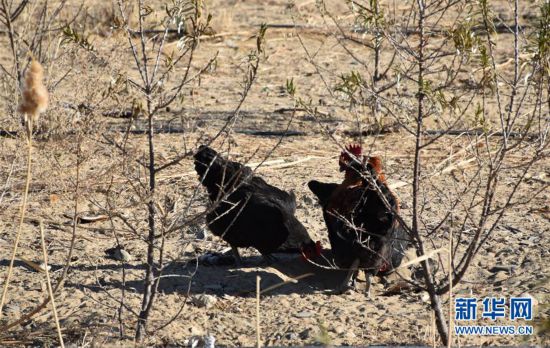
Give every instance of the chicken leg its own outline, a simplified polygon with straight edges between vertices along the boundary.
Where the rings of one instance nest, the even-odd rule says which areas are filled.
[[[358,269],[360,261],[359,259],[355,259],[352,263],[344,280],[340,286],[339,291],[341,293],[345,293],[346,291],[355,287],[355,282],[358,271]]]
[[[238,267],[242,267],[243,263],[241,258],[237,247],[231,246],[231,249],[233,253],[235,260],[235,265]]]
[[[372,282],[372,275],[369,271],[365,272],[366,282],[366,295],[368,299],[371,299],[371,295],[370,290]]]

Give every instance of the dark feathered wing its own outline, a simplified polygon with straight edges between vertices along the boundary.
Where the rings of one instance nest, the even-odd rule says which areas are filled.
[[[301,248],[307,245],[313,245],[314,243],[304,226],[301,223],[295,216],[296,206],[296,199],[295,195],[292,191],[290,194],[287,194],[285,208],[283,213],[284,219],[284,226],[288,232],[288,236],[285,242],[278,249],[278,251],[285,252],[300,252]]]
[[[348,267],[355,259],[359,259],[361,267],[368,269],[381,270],[388,270],[399,265],[408,243],[406,234],[397,221],[394,212],[385,205],[382,198],[374,188],[366,182],[359,186],[355,185],[321,183],[316,181],[311,181],[308,185],[311,190],[318,198],[323,208],[323,214],[327,227],[332,251],[337,263],[342,267]],[[377,181],[383,196],[394,210],[398,209],[396,199],[384,183]]]
[[[207,216],[207,221],[212,232],[225,240],[231,245],[237,247],[254,247],[263,254],[268,254],[277,250],[282,246],[299,248],[299,243],[312,241],[304,227],[295,217],[296,202],[294,196],[267,183],[260,177],[254,176],[251,169],[237,162],[229,161],[223,158],[214,150],[206,146],[201,146],[195,156],[195,168],[208,192],[210,199],[215,205],[214,211]]]
[[[386,269],[382,269],[383,273],[392,270],[400,265],[405,255],[406,251],[411,245],[410,238],[405,229],[396,221],[395,221],[390,238],[389,244],[390,242],[391,264],[387,265]]]

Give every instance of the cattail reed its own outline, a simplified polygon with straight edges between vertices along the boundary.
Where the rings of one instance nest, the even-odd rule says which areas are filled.
[[[32,131],[32,124],[38,120],[39,115],[45,111],[48,105],[48,93],[46,88],[43,83],[44,69],[38,61],[33,58],[32,59],[25,76],[25,82],[23,87],[21,104],[19,104],[18,111],[23,114],[23,121],[26,126],[28,131]]]
[[[18,227],[13,246],[11,258],[3,288],[2,294],[0,298],[0,319],[2,316],[2,309],[6,301],[9,285],[13,270],[16,255],[22,231],[23,222],[25,217],[29,187],[31,179],[32,149],[32,133],[33,125],[38,119],[39,115],[45,111],[48,105],[48,93],[46,88],[43,83],[43,67],[33,57],[26,73],[22,94],[22,99],[17,110],[23,114],[22,118],[27,134],[27,173],[24,188]],[[63,346],[62,340],[60,345]]]

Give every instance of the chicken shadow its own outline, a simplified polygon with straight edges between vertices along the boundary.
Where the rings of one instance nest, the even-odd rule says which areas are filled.
[[[267,295],[273,296],[294,294],[311,294],[319,292],[331,292],[339,287],[346,275],[346,271],[323,268],[302,259],[301,256],[284,254],[275,254],[277,261],[270,265],[264,265],[260,256],[254,256],[244,259],[244,265],[239,268],[235,266],[223,266],[197,265],[192,262],[173,262],[166,267],[158,287],[159,292],[166,294],[178,293],[182,295],[207,294],[219,296],[227,295],[243,297],[255,294],[256,290],[256,277],[261,276],[261,289]],[[120,280],[111,278],[101,284],[77,285],[81,287],[85,287],[92,291],[102,291],[102,287],[107,289],[118,288],[143,293],[143,280],[135,280],[127,281],[123,284]]]
[[[256,292],[256,276],[261,278],[261,289],[267,295],[273,296],[294,294],[309,294],[333,290],[339,287],[346,275],[345,271],[322,268],[304,260],[299,255],[275,254],[277,261],[269,265],[263,264],[261,257],[257,256],[247,258],[243,267],[199,266],[191,281],[190,294],[198,294],[202,293],[213,294],[220,296],[226,294],[234,296],[247,296]],[[190,283],[183,284],[179,281],[179,286],[187,290]],[[166,285],[170,288],[169,279],[167,279]]]

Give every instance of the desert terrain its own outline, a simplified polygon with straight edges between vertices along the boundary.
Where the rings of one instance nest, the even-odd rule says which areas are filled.
[[[226,252],[229,245],[209,232],[203,219],[180,224],[185,218],[202,213],[209,203],[194,171],[192,155],[197,146],[214,138],[229,120],[236,120],[229,130],[211,144],[232,159],[247,163],[269,183],[297,194],[297,216],[314,240],[320,240],[325,249],[331,249],[321,209],[307,185],[308,180],[341,182],[338,161],[342,143],[362,142],[366,153],[381,157],[387,179],[401,203],[401,213],[406,222],[411,220],[415,136],[395,124],[393,117],[382,112],[383,131],[377,133],[370,108],[350,108],[348,99],[328,93],[327,87],[339,84],[342,75],[363,68],[350,54],[359,54],[364,61],[373,61],[372,52],[350,39],[345,47],[313,1],[209,1],[205,5],[211,17],[212,34],[201,39],[190,67],[194,74],[216,56],[216,62],[183,90],[181,98],[155,116],[155,157],[160,165],[187,154],[157,175],[157,196],[165,201],[160,209],[172,228],[163,240],[165,266],[142,346],[203,346],[205,337],[214,337],[216,347],[252,346],[256,344],[256,277],[261,276],[261,290],[278,285],[261,295],[260,311],[261,344],[265,346],[343,345],[440,345],[428,296],[412,287],[388,292],[400,280],[398,276],[385,280],[375,278],[370,299],[360,290],[336,295],[333,290],[346,272],[322,268],[301,259],[300,255],[277,254],[278,262],[265,266],[255,249],[242,250],[245,266],[207,265],[201,255]],[[72,24],[94,49],[85,49],[57,30],[46,33],[48,45],[42,47],[50,100],[48,111],[41,116],[33,142],[32,169],[27,209],[9,291],[0,326],[19,319],[47,298],[45,274],[28,265],[42,263],[39,221],[44,223],[51,277],[54,281],[62,274],[72,239],[75,207],[78,215],[74,248],[64,284],[54,297],[66,346],[132,346],[136,317],[142,302],[145,265],[147,261],[145,196],[136,194],[147,181],[146,170],[135,163],[147,160],[147,119],[138,115],[130,120],[114,112],[143,108],[144,98],[127,83],[120,83],[120,77],[140,79],[124,31],[113,29],[118,3],[67,1],[61,19],[80,13]],[[524,147],[510,157],[509,170],[501,176],[502,187],[495,193],[505,198],[521,182],[513,199],[524,203],[506,211],[454,291],[454,296],[486,297],[491,296],[509,297],[527,294],[535,300],[533,326],[549,317],[550,235],[549,184],[550,164],[547,157],[534,163],[525,176],[512,168],[521,164],[529,149]],[[3,286],[17,229],[26,175],[27,143],[16,109],[17,101],[8,98],[13,81],[1,70],[4,93],[1,103],[0,174],[0,282]],[[471,135],[446,135],[422,151],[424,181],[429,184],[422,192],[422,226],[433,227],[450,210],[444,193],[459,194],[464,175],[476,169],[479,162],[470,160]],[[0,333],[0,346],[58,346],[54,320],[48,306],[29,320]],[[496,345],[549,345],[548,333],[525,336],[454,336],[452,345],[469,346]],[[256,35],[262,22],[269,24],[256,77],[236,118],[235,111],[241,98],[249,54],[256,49]],[[513,36],[502,32],[493,38],[499,43],[495,54],[498,64],[505,64],[513,54]],[[414,81],[404,81],[401,93],[388,92],[385,97],[407,106],[415,107]],[[14,65],[7,34],[0,33],[0,63],[8,68]],[[521,2],[520,22],[530,24],[537,16],[538,2]],[[329,12],[346,23],[353,22],[347,4],[329,4]],[[312,102],[320,116],[315,117],[287,93],[290,79],[305,104]],[[513,20],[509,1],[496,1],[490,6],[506,22]],[[474,74],[466,64],[454,89],[468,94],[468,81]],[[429,251],[445,246],[451,224],[433,236]],[[178,36],[172,35],[161,50],[163,59],[178,51]],[[105,253],[120,243],[131,257],[122,262]],[[167,91],[183,77],[185,66],[174,69],[167,81]],[[439,129],[449,115],[428,118],[426,128]],[[489,95],[487,103],[490,115],[496,115],[497,99]],[[17,21],[32,23],[32,4]],[[420,267],[416,264],[402,271],[402,276],[410,278]],[[479,147],[497,148],[500,138],[494,137]],[[443,310],[449,310],[448,295],[441,296]],[[163,2],[154,0],[149,6],[161,10]],[[382,51],[382,62],[388,63],[392,54]],[[441,22],[452,21],[456,14],[448,14]],[[396,79],[398,73],[392,70],[387,80]],[[365,135],[357,136],[358,123]],[[457,129],[469,128],[464,122]]]

